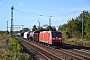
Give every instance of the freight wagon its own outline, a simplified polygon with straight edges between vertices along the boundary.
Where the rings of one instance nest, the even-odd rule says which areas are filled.
[[[30,33],[29,32],[25,32],[24,34],[24,38],[29,39],[30,37],[29,38]]]
[[[34,31],[33,38],[34,41],[38,42],[39,40],[39,35],[40,31]]]

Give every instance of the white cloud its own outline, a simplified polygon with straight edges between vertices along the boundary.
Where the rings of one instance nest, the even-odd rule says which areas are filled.
[[[0,6],[2,4],[0,1]]]

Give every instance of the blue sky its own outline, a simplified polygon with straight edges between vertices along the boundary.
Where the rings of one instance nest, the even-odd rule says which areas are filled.
[[[9,24],[9,28],[11,24],[10,25],[11,21],[11,7],[14,6],[14,21],[13,19],[14,25],[24,25],[24,27],[32,28],[32,27],[34,24],[38,26],[38,20],[40,21],[40,25],[43,26],[45,24],[49,24],[49,20],[50,16],[52,16],[51,19],[51,25],[53,26],[57,26],[67,23],[67,22],[69,19],[77,17],[80,13],[82,13],[83,10],[89,11],[90,13],[90,0],[0,0],[0,30],[6,30],[7,28],[7,20]],[[19,26],[14,26],[16,27],[20,27],[20,29],[23,27]],[[14,30],[19,30],[18,28],[14,28]],[[40,16],[41,15],[43,16]]]

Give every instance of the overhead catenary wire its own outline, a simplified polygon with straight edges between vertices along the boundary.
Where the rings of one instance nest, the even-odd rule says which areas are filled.
[[[40,14],[38,14],[34,13],[21,10],[15,9],[14,10],[24,14],[37,16],[42,16],[40,15],[44,16],[46,15]],[[46,16],[49,17],[51,16]]]
[[[33,13],[20,10],[14,9],[17,11],[26,13],[34,15],[38,15],[40,14],[35,14]]]
[[[15,8],[15,12],[16,11],[29,16],[31,17],[35,17],[30,15],[31,13],[25,11],[17,10]]]
[[[39,17],[37,16],[43,16],[40,14],[36,14],[29,12],[24,11],[16,9],[14,10],[18,12],[26,15],[34,18],[34,19],[39,20]]]
[[[34,18],[38,20],[40,18],[35,16],[40,16],[40,14],[36,14],[37,13],[27,12],[28,11],[18,10],[18,9],[14,9],[16,11]],[[65,14],[61,14],[61,15],[68,15],[68,14],[77,13],[82,11],[73,11]],[[58,21],[55,22],[52,22],[52,23],[57,23]],[[47,17],[47,21],[49,17]],[[64,20],[60,20],[60,21],[64,21]],[[68,19],[68,20],[70,20]],[[43,16],[44,16],[44,15]],[[44,19],[43,19],[44,20]],[[66,19],[65,19],[66,20]],[[41,22],[40,22],[41,23]]]
[[[41,15],[44,16],[44,15],[41,14],[36,14],[36,13],[27,12],[28,11],[18,10],[18,9],[14,9],[15,11],[25,14],[25,15],[28,15],[28,16],[36,18],[34,16],[40,16]],[[61,14],[61,15],[68,15],[68,14],[77,13],[77,12],[81,12],[81,11],[73,11],[65,14]],[[48,18],[50,17],[48,16]],[[33,16],[33,15],[35,15]]]
[[[34,15],[38,16],[43,14],[39,14],[34,13],[21,10],[15,9],[14,10],[22,13],[27,15],[33,15],[36,16]],[[81,11],[74,11],[64,14],[60,14],[62,15],[66,15],[74,13],[83,12]],[[44,16],[45,15],[43,15],[43,16]],[[34,16],[32,16],[32,17],[33,17]],[[49,17],[49,16],[48,15],[48,17]]]

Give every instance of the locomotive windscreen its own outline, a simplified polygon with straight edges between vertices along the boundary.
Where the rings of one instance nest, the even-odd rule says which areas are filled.
[[[61,36],[61,33],[59,32],[52,32],[52,36]]]

